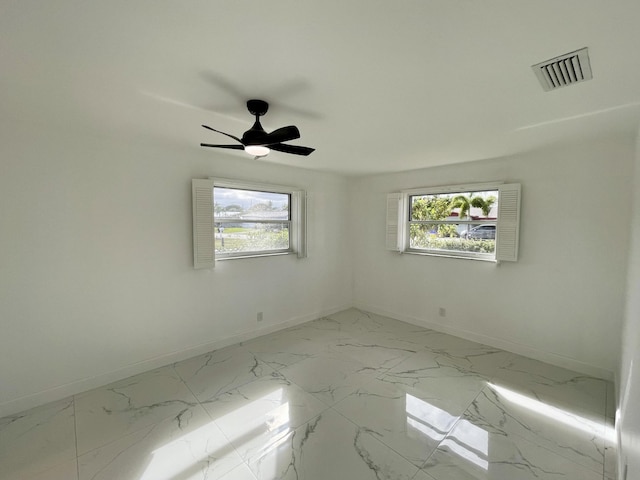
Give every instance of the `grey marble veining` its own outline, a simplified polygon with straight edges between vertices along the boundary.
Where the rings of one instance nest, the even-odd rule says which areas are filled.
[[[288,433],[326,410],[327,405],[279,375],[273,375],[250,383],[221,395],[215,399],[205,403],[204,406],[239,454],[246,460]]]
[[[617,450],[615,424],[614,419],[607,416],[605,418],[605,443],[604,466],[604,475],[606,479],[611,480],[617,478]]]
[[[252,340],[242,345],[258,358],[275,369],[280,369],[306,359],[311,358],[316,354],[326,350],[326,339],[324,334],[317,337],[313,335],[313,330],[303,326],[289,329]]]
[[[323,480],[336,478],[383,480],[409,480],[416,474],[417,468],[377,440],[374,434],[366,429],[358,427],[337,413],[329,410],[296,429],[289,432],[270,446],[249,459],[249,465],[259,480],[291,479],[300,480]]]
[[[177,416],[139,430],[83,455],[78,458],[80,480],[151,480],[181,478],[187,478],[191,480],[212,480],[221,478],[241,464],[242,460],[221,431],[199,405],[186,410]]]
[[[29,474],[30,468],[20,470],[19,472],[3,472],[0,470],[2,480],[78,480],[77,465],[77,459],[73,459],[46,469],[41,471],[31,471],[34,472]],[[28,462],[28,463],[31,468],[32,461]],[[35,458],[33,461],[37,461]]]
[[[391,368],[398,364],[413,354],[423,350],[422,346],[413,342],[406,338],[400,337],[384,332],[371,332],[362,334],[356,337],[345,339],[328,344],[328,348],[329,352],[339,354],[356,360],[372,369],[380,371]]]
[[[174,365],[175,370],[195,395],[199,401],[204,402],[228,391],[262,377],[273,373],[274,369],[261,360],[254,354],[244,347],[232,346],[180,362]]]
[[[570,410],[556,407],[552,404],[542,402],[532,397],[489,384],[472,403],[463,416],[466,421],[494,435],[508,437],[519,436],[596,472],[601,472],[603,468],[605,441],[605,427],[602,422],[594,421],[574,413]]]
[[[487,346],[351,308],[320,319],[110,384],[59,402],[0,419],[0,479],[7,480],[261,480],[265,479],[434,480],[548,480],[614,480],[616,459],[613,388],[606,382]]]
[[[429,402],[436,407],[443,408],[455,415],[460,415],[471,402],[482,390],[486,384],[486,378],[458,366],[442,362],[439,356],[431,352],[421,352],[411,356],[378,378],[382,381],[403,388],[410,388],[420,393],[420,397]]]
[[[537,480],[541,479],[590,480],[602,479],[603,475],[566,459],[536,444],[519,437],[502,435],[490,432],[462,418],[422,468],[436,480]]]
[[[73,399],[70,398],[0,419],[0,478],[7,480],[51,478],[52,479],[74,478],[76,470],[76,450],[74,408]]]
[[[509,362],[497,369],[493,378],[493,383],[530,395],[534,396],[539,400],[553,404],[561,408],[565,407],[578,414],[601,419],[605,415],[606,403],[606,381],[517,355],[513,355]]]
[[[375,380],[356,390],[349,396],[335,405],[334,409],[373,435],[387,446],[400,453],[413,464],[420,467],[433,452],[458,420],[458,415],[436,406],[423,397],[423,392],[406,386]]]
[[[168,418],[179,418],[185,410],[197,405],[197,400],[171,366],[159,369],[129,378],[76,396],[75,401],[77,441],[79,456],[125,435]]]
[[[373,380],[381,371],[370,367],[353,358],[340,355],[325,354],[315,356],[292,365],[280,371],[283,376],[327,404],[331,405],[347,396],[359,387]]]

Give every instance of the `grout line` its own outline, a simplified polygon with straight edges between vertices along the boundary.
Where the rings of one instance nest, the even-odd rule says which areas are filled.
[[[579,466],[584,469],[594,473],[599,473],[598,470],[592,468],[592,467],[579,462],[566,456],[563,450],[558,451],[553,449],[549,446],[540,444],[533,439],[527,438],[523,435],[518,433],[511,433],[503,432],[506,434],[506,438],[511,437],[516,437],[541,449],[545,450],[566,461]],[[606,438],[602,436],[602,472],[604,480],[607,480],[604,471],[605,466],[606,444]],[[506,412],[504,413],[517,422],[520,422],[516,417]],[[601,424],[603,433],[606,426],[604,422]],[[484,392],[490,386],[486,385],[480,393]],[[597,452],[601,449],[594,443]],[[565,411],[559,407],[555,408]],[[566,413],[571,415],[571,411]],[[543,435],[542,439],[546,439]],[[479,395],[475,397],[477,399]],[[597,434],[595,436],[597,439]]]
[[[226,434],[218,425],[215,419],[209,411],[203,404],[198,397],[187,383],[182,377],[177,370],[174,363],[171,365],[176,374],[185,386],[191,393],[195,399],[199,407],[203,409],[205,413],[211,420],[216,426],[225,439],[228,447],[231,447],[241,460],[241,463],[234,467],[231,471],[224,474],[226,475],[234,470],[240,466],[244,464],[248,468],[252,475],[254,474],[252,469],[251,469],[247,460],[245,460],[232,442]],[[224,392],[219,394],[220,396],[228,392]]]
[[[603,422],[603,426],[606,433],[607,423],[607,414],[609,403],[609,387],[605,382],[605,398],[603,416],[602,420]],[[607,448],[607,440],[605,435],[603,450],[602,479],[606,480],[606,470]]]
[[[198,398],[190,387],[185,380],[184,380],[175,367],[175,364],[172,364],[171,367],[174,372],[180,380],[182,383],[192,395],[195,399],[196,403],[204,409],[208,416],[210,416],[208,411],[204,407]]]
[[[461,414],[457,416],[457,418],[447,433],[443,438],[438,444],[431,454],[430,454],[419,469],[422,470],[431,457],[437,452],[441,445],[450,435],[457,425],[463,418],[465,413],[469,408],[475,401],[485,390],[488,386],[485,379],[485,386],[482,388],[480,390],[463,410]]]
[[[375,435],[370,432],[367,432],[368,428],[359,425],[353,420],[348,417],[344,414],[334,408],[337,404],[349,397],[344,397],[346,398],[336,403],[321,413],[324,413],[329,410],[331,410],[336,414],[342,417],[354,426],[359,430],[365,430],[365,433],[367,433],[375,440],[388,449],[395,453],[401,458],[405,460],[410,465],[417,468],[417,470],[413,478],[421,471],[421,467],[415,465],[412,461],[407,458],[402,454],[386,443]]]
[[[76,397],[75,394],[72,398],[73,409],[74,425],[75,452],[76,467],[77,479],[80,479],[79,463],[78,438],[77,420],[76,407]]]

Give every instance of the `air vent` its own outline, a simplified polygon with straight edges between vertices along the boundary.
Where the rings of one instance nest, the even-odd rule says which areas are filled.
[[[592,75],[588,53],[588,49],[586,48],[566,54],[532,66],[532,67],[544,90],[548,91],[571,85],[592,79]]]

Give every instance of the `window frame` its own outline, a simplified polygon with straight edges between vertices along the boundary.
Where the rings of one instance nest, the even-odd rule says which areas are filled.
[[[237,258],[265,256],[282,255],[293,253],[293,241],[294,225],[292,211],[294,200],[294,188],[267,184],[260,184],[249,182],[239,182],[227,179],[214,179],[214,187],[213,200],[215,208],[215,188],[222,188],[260,193],[274,193],[287,195],[289,199],[288,204],[288,216],[287,220],[252,220],[244,219],[240,222],[236,219],[224,219],[216,218],[214,209],[214,228],[219,224],[235,224],[239,223],[258,224],[287,224],[289,233],[288,238],[288,247],[286,248],[267,250],[251,250],[239,252],[217,252],[215,253],[219,260]],[[214,242],[215,240],[217,232],[214,230]]]
[[[520,199],[521,184],[508,184],[502,181],[491,182],[405,189],[398,193],[389,193],[387,199],[387,249],[403,253],[451,258],[456,258],[485,261],[497,263],[501,261],[517,261],[518,249]],[[468,193],[496,190],[498,194],[498,211],[496,219],[463,220],[411,220],[411,197],[443,194]],[[411,224],[438,224],[471,225],[496,224],[496,245],[493,253],[466,252],[451,250],[420,248],[410,248],[410,228]],[[503,198],[503,194],[513,195],[510,199]],[[505,208],[501,208],[504,202]]]
[[[216,261],[249,258],[277,256],[296,254],[299,259],[307,257],[306,246],[306,191],[297,187],[217,177],[210,177],[206,179],[192,179],[194,246],[194,268],[213,268]],[[285,194],[289,196],[289,220],[243,220],[242,223],[273,223],[278,224],[289,223],[289,247],[284,249],[232,252],[215,252],[215,243],[218,233],[216,227],[217,223],[239,223],[237,219],[219,222],[215,215],[215,197],[214,188],[225,188],[270,193]]]

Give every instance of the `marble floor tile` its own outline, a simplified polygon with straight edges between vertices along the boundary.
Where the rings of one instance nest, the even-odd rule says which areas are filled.
[[[558,408],[551,404],[542,402],[531,396],[527,396],[501,387],[489,384],[475,400],[463,415],[463,419],[493,435],[510,438],[519,436],[589,469],[595,472],[603,472],[605,440],[605,422],[586,418],[565,409]]]
[[[292,479],[317,480],[338,479],[361,480],[410,480],[417,471],[416,467],[377,440],[374,434],[353,424],[334,411],[329,410],[295,430],[291,431],[249,459],[249,465],[259,480]]]
[[[350,309],[133,377],[49,405],[0,419],[0,479],[5,480],[366,480],[612,480],[616,477],[615,396],[611,383],[479,344],[356,309]]]
[[[312,357],[294,364],[281,370],[280,373],[286,378],[328,405],[332,405],[352,393],[358,388],[373,380],[381,371],[370,368],[356,360],[342,355],[325,354]]]
[[[420,398],[439,408],[444,409],[454,415],[461,415],[486,385],[487,381],[484,377],[448,363],[442,363],[438,356],[429,352],[421,352],[411,356],[379,377],[381,381],[401,387],[409,387],[420,394]]]
[[[520,437],[497,434],[471,423],[465,419],[461,419],[422,468],[436,480],[560,480],[602,480],[602,472],[598,473],[571,461]]]
[[[243,459],[247,459],[275,442],[304,423],[315,417],[328,408],[326,404],[317,399],[297,386],[287,381],[283,376],[274,376],[258,380],[221,395],[204,405],[210,415],[236,449]]]
[[[412,337],[426,348],[436,351],[441,350],[459,350],[479,348],[491,348],[481,344],[445,333],[425,328],[415,327],[410,333]]]
[[[328,317],[322,317],[322,318],[293,327],[282,331],[287,336],[315,343],[320,343],[314,350],[318,349],[323,350],[325,344],[345,339],[353,338],[353,334],[345,329],[342,323],[331,319]],[[280,336],[281,332],[278,332],[274,335]]]
[[[514,354],[496,348],[432,330],[421,329],[411,333],[414,341],[422,345],[428,350],[438,355],[443,362],[458,366],[467,371],[480,374],[491,378],[498,368],[508,363]]]
[[[222,476],[219,480],[257,480],[255,476],[248,466],[244,463],[233,469],[231,472],[230,472]]]
[[[177,363],[173,367],[195,395],[199,401],[204,402],[216,397],[221,394],[262,377],[274,373],[274,369],[262,361],[245,347],[232,346]]]
[[[606,404],[605,417],[613,422],[615,420],[616,412],[616,394],[614,388],[615,388],[613,382],[606,382]]]
[[[73,399],[70,398],[0,419],[0,478],[6,480],[40,478],[64,478],[63,473],[69,473],[69,478],[74,478],[76,467],[76,448]]]
[[[396,365],[404,360],[411,355],[423,349],[420,346],[413,344],[409,341],[393,337],[391,334],[379,332],[361,334],[356,337],[339,340],[328,345],[328,352],[341,355],[352,358],[373,369],[383,371]]]
[[[172,417],[178,418],[187,409],[197,404],[196,399],[172,367],[168,366],[129,378],[85,393],[75,397],[78,455],[83,454],[137,430],[157,423],[162,420]]]
[[[577,414],[593,420],[602,419],[606,406],[606,382],[602,380],[514,354],[510,361],[496,370],[492,383],[521,393],[525,395],[531,395],[543,402],[550,403],[559,408],[564,408]]]
[[[409,332],[415,328],[414,326],[404,322],[353,308],[327,316],[327,317],[341,323],[343,331],[349,332],[355,335],[372,332],[397,334],[401,332]]]
[[[615,430],[614,419],[605,418],[605,443],[604,466],[604,474],[605,478],[613,479],[617,478],[617,436]]]
[[[78,460],[79,470],[79,480],[173,480],[177,479],[192,480],[218,480],[241,464],[242,460],[223,434],[200,405],[185,410],[181,415],[144,428],[80,456]]]
[[[309,338],[308,333],[300,330],[273,333],[245,343],[243,345],[258,358],[265,362],[275,369],[278,370],[301,361],[312,357],[316,354],[321,352],[326,351],[326,342],[321,339],[315,339]]]
[[[605,451],[604,472],[605,478],[612,480],[617,478],[617,467],[618,469],[617,458],[618,440],[615,426],[616,406],[616,396],[614,390],[614,386],[613,382],[607,382],[607,405],[605,411]]]
[[[353,422],[373,435],[385,444],[418,467],[422,466],[453,426],[459,417],[433,405],[420,397],[422,392],[401,384],[397,385],[375,379],[335,405],[334,409]]]
[[[303,327],[335,337],[349,337],[353,333],[346,322],[333,318],[330,316],[325,316],[302,325]]]
[[[19,474],[9,474],[6,477],[0,468],[0,477],[4,480],[78,480],[78,470],[77,459],[74,459],[55,466],[51,468],[32,475],[25,476],[23,471]]]
[[[476,344],[472,347],[451,348],[449,349],[444,348],[432,349],[430,350],[437,354],[440,362],[456,366],[466,371],[478,374],[488,378],[492,378],[498,369],[508,363],[512,357],[512,354],[495,348],[480,344]]]
[[[604,477],[607,479],[613,479],[617,478],[617,450],[616,446],[610,443],[605,443],[604,468]]]
[[[412,480],[435,480],[434,477],[431,476],[422,470],[421,470],[416,473]]]

